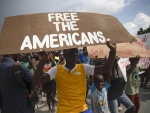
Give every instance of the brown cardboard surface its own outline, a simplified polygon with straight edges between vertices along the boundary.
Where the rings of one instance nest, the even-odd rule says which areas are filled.
[[[134,39],[128,32],[124,27],[118,20],[118,19],[110,15],[98,14],[94,13],[74,12],[66,12],[68,13],[63,12],[59,13],[60,12],[54,13],[50,12],[52,13],[45,13],[35,14],[23,15],[8,17],[5,18],[4,23],[2,29],[0,40],[0,54],[26,53],[44,51],[50,51],[63,49],[70,48],[87,46],[96,45],[104,45],[107,39],[111,39],[111,43],[116,43],[131,42],[135,41]],[[41,47],[39,46],[41,43]]]
[[[150,57],[150,48],[149,48],[139,39],[135,37],[135,38],[137,41],[130,43],[120,43],[116,44],[117,50],[116,56],[118,56],[120,58],[130,58],[138,56],[143,57]],[[105,58],[105,56],[108,57],[109,53],[109,48],[105,45],[97,45],[95,46],[89,46],[87,47],[88,53],[90,58],[95,58],[95,56],[98,56],[100,58]]]

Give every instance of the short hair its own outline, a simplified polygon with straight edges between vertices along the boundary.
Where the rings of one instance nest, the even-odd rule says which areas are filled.
[[[66,56],[66,53],[69,51],[73,50],[77,50],[78,52],[78,49],[76,48],[69,48],[71,49],[67,49],[63,50],[63,55]]]
[[[83,47],[83,51],[85,49],[87,49],[87,47]]]

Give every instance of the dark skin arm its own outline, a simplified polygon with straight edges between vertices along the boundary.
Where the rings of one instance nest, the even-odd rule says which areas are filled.
[[[105,80],[107,83],[111,83],[110,82],[112,79],[112,75],[113,77],[112,72],[112,68],[108,73],[107,71],[107,76]]]
[[[52,67],[56,65],[54,60],[50,52],[49,55],[48,53],[49,59],[52,63]]]
[[[54,60],[51,55],[45,52],[40,52],[38,53],[39,57],[39,63],[35,72],[32,81],[33,79],[32,83],[33,81],[33,86],[34,86],[45,83],[51,80],[50,76],[48,75],[50,74],[45,73],[44,75],[43,72],[43,68],[48,58],[52,63],[52,66],[55,66],[55,64]]]
[[[116,68],[117,64],[117,60],[118,62],[117,58],[116,58],[113,65],[112,70],[112,76],[107,78],[109,78],[109,82],[110,81],[115,77],[115,71],[117,67]]]
[[[46,52],[40,52],[39,55],[39,61],[40,61],[34,74],[33,79],[33,85],[36,86],[36,85],[44,83],[49,81],[50,80],[52,79],[50,77],[47,73],[43,74],[43,67],[48,58],[48,54],[47,56]],[[112,67],[112,65],[115,59],[116,50],[116,46],[111,44],[109,43],[111,42],[107,42],[107,46],[110,48],[110,52],[108,60],[105,66],[104,67],[96,66],[95,69],[94,74],[97,75],[101,73],[104,73],[109,72]]]
[[[116,57],[114,62],[113,65],[112,69],[107,73],[107,75],[106,82],[109,83],[110,83],[110,82],[115,76],[115,71],[117,67],[116,68],[117,65],[118,57]]]
[[[107,45],[110,49],[109,56],[107,61],[103,67],[99,66],[95,66],[94,75],[104,74],[105,73],[109,73],[110,76],[111,74],[110,75],[111,71],[111,70],[113,66],[114,60],[115,62],[116,49],[116,45],[113,45],[109,43],[111,42],[107,42]]]
[[[33,68],[34,72],[36,69],[36,62],[35,58],[31,58],[29,61],[30,64],[28,68],[31,69],[29,68]]]
[[[39,62],[37,67],[34,73],[33,80],[32,78],[33,86],[34,87],[37,85],[45,83],[49,81],[50,79],[50,77],[47,73],[43,74],[43,68],[48,58],[48,54],[45,52],[40,52],[38,53],[39,57]]]

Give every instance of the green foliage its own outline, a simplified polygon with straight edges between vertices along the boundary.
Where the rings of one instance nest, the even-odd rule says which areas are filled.
[[[146,33],[150,33],[150,24],[149,27],[145,29],[141,28],[140,28],[138,32],[137,30],[137,35],[146,34]]]

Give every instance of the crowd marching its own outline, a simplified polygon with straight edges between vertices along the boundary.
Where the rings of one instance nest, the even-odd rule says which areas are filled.
[[[126,66],[126,76],[123,75],[122,72],[117,63],[119,59],[116,55],[116,45],[113,45],[108,42],[107,41],[107,45],[110,49],[108,58],[104,58],[102,59],[95,56],[95,58],[89,58],[87,48],[80,49],[74,48],[62,50],[48,52],[28,53],[6,55],[0,56],[0,105],[1,113],[35,113],[35,104],[37,104],[39,100],[39,95],[46,96],[47,104],[49,110],[53,113],[114,113],[118,113],[121,108],[120,104],[122,104],[126,109],[125,113],[138,113],[140,107],[139,86],[143,88],[149,88],[147,84],[150,78],[150,65],[147,69],[143,69],[137,66],[140,59],[138,56],[134,58],[129,58],[130,64]],[[90,94],[91,102],[87,101],[86,98],[90,89]],[[145,71],[140,76],[139,71]],[[91,108],[88,108],[87,104],[90,104]],[[141,85],[139,85],[139,80],[141,80]],[[54,100],[57,96],[58,101]]]

